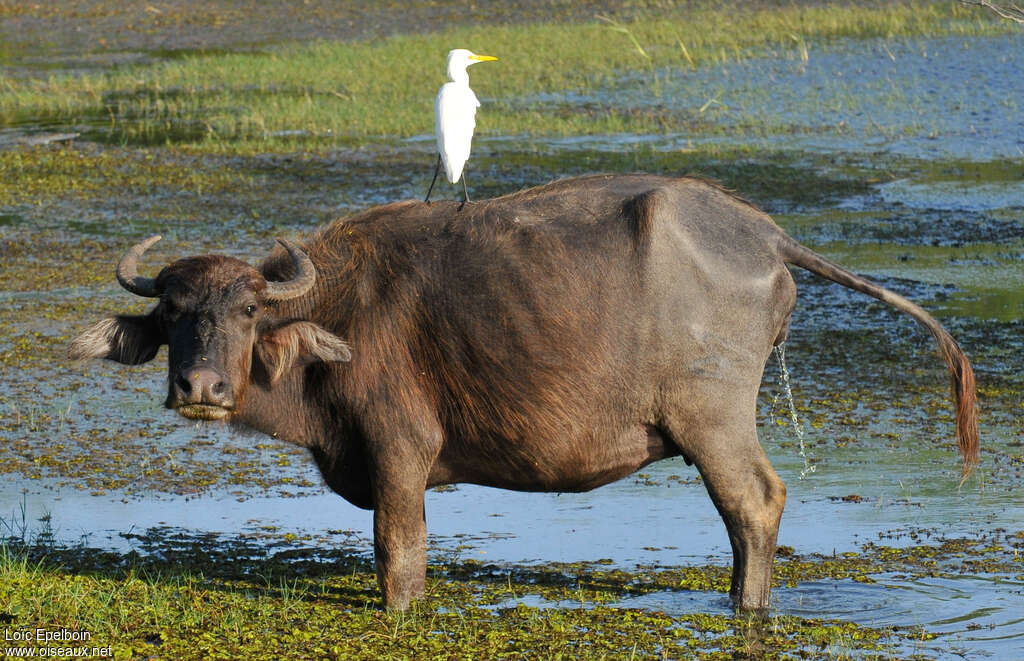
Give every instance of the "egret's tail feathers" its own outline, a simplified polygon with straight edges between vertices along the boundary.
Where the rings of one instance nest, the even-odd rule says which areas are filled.
[[[465,160],[452,160],[444,159],[444,165],[446,176],[449,182],[454,185],[459,181],[462,176],[465,164]]]

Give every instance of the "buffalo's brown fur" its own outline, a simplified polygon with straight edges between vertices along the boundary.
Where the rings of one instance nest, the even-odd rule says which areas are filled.
[[[522,490],[586,490],[619,478],[652,461],[680,453],[697,466],[728,529],[734,552],[732,597],[744,608],[764,608],[768,602],[772,557],[786,491],[757,442],[755,419],[758,385],[771,347],[784,339],[796,293],[786,263],[792,263],[890,303],[915,317],[934,334],[953,377],[958,432],[966,472],[978,454],[973,377],[964,353],[930,315],[906,299],[854,275],[791,240],[763,212],[708,182],[643,175],[576,178],[474,204],[403,202],[381,206],[332,223],[307,241],[304,248],[317,271],[314,287],[298,298],[274,302],[265,293],[266,282],[292,279],[294,260],[279,249],[257,270],[235,259],[209,256],[176,261],[156,278],[164,298],[149,317],[102,321],[71,347],[75,357],[152,358],[152,344],[170,343],[169,405],[198,418],[229,410],[233,421],[309,447],[330,487],[358,506],[374,509],[375,548],[381,585],[390,606],[402,607],[422,592],[425,567],[424,488],[442,483],[469,482]]]

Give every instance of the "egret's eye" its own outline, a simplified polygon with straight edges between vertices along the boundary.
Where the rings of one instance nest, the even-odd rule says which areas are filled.
[[[256,311],[256,306],[252,304],[250,304],[245,308],[245,312],[247,316],[252,317],[255,315]]]

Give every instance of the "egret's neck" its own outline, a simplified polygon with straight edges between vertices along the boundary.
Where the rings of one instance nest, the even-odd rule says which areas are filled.
[[[466,85],[468,86],[469,80],[468,73],[465,66],[454,65],[449,67],[447,73],[450,80],[455,83]]]

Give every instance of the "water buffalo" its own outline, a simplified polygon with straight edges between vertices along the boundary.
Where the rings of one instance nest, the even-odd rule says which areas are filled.
[[[678,454],[697,467],[728,531],[734,557],[731,597],[743,609],[767,608],[774,550],[787,490],[763,453],[756,434],[756,401],[766,359],[787,333],[796,293],[789,263],[894,305],[929,329],[950,372],[964,476],[979,454],[974,382],[970,363],[954,340],[923,308],[826,260],[788,237],[765,213],[716,186],[697,179],[641,175],[599,175],[566,180],[466,206],[451,202],[387,204],[332,223],[298,246],[287,242],[257,268],[229,256],[206,255],[175,260],[152,279],[138,274],[137,261],[158,236],[129,249],[116,269],[119,283],[137,295],[159,299],[147,315],[108,317],[84,331],[70,346],[71,359],[103,358],[133,365],[153,359],[160,345],[169,345],[167,406],[192,419],[226,420],[309,448],[328,486],[354,505],[374,510],[374,551],[379,582],[387,606],[402,609],[424,592],[426,532],[423,491],[432,486],[464,482],[525,491],[586,491],[621,478],[651,462]]]

